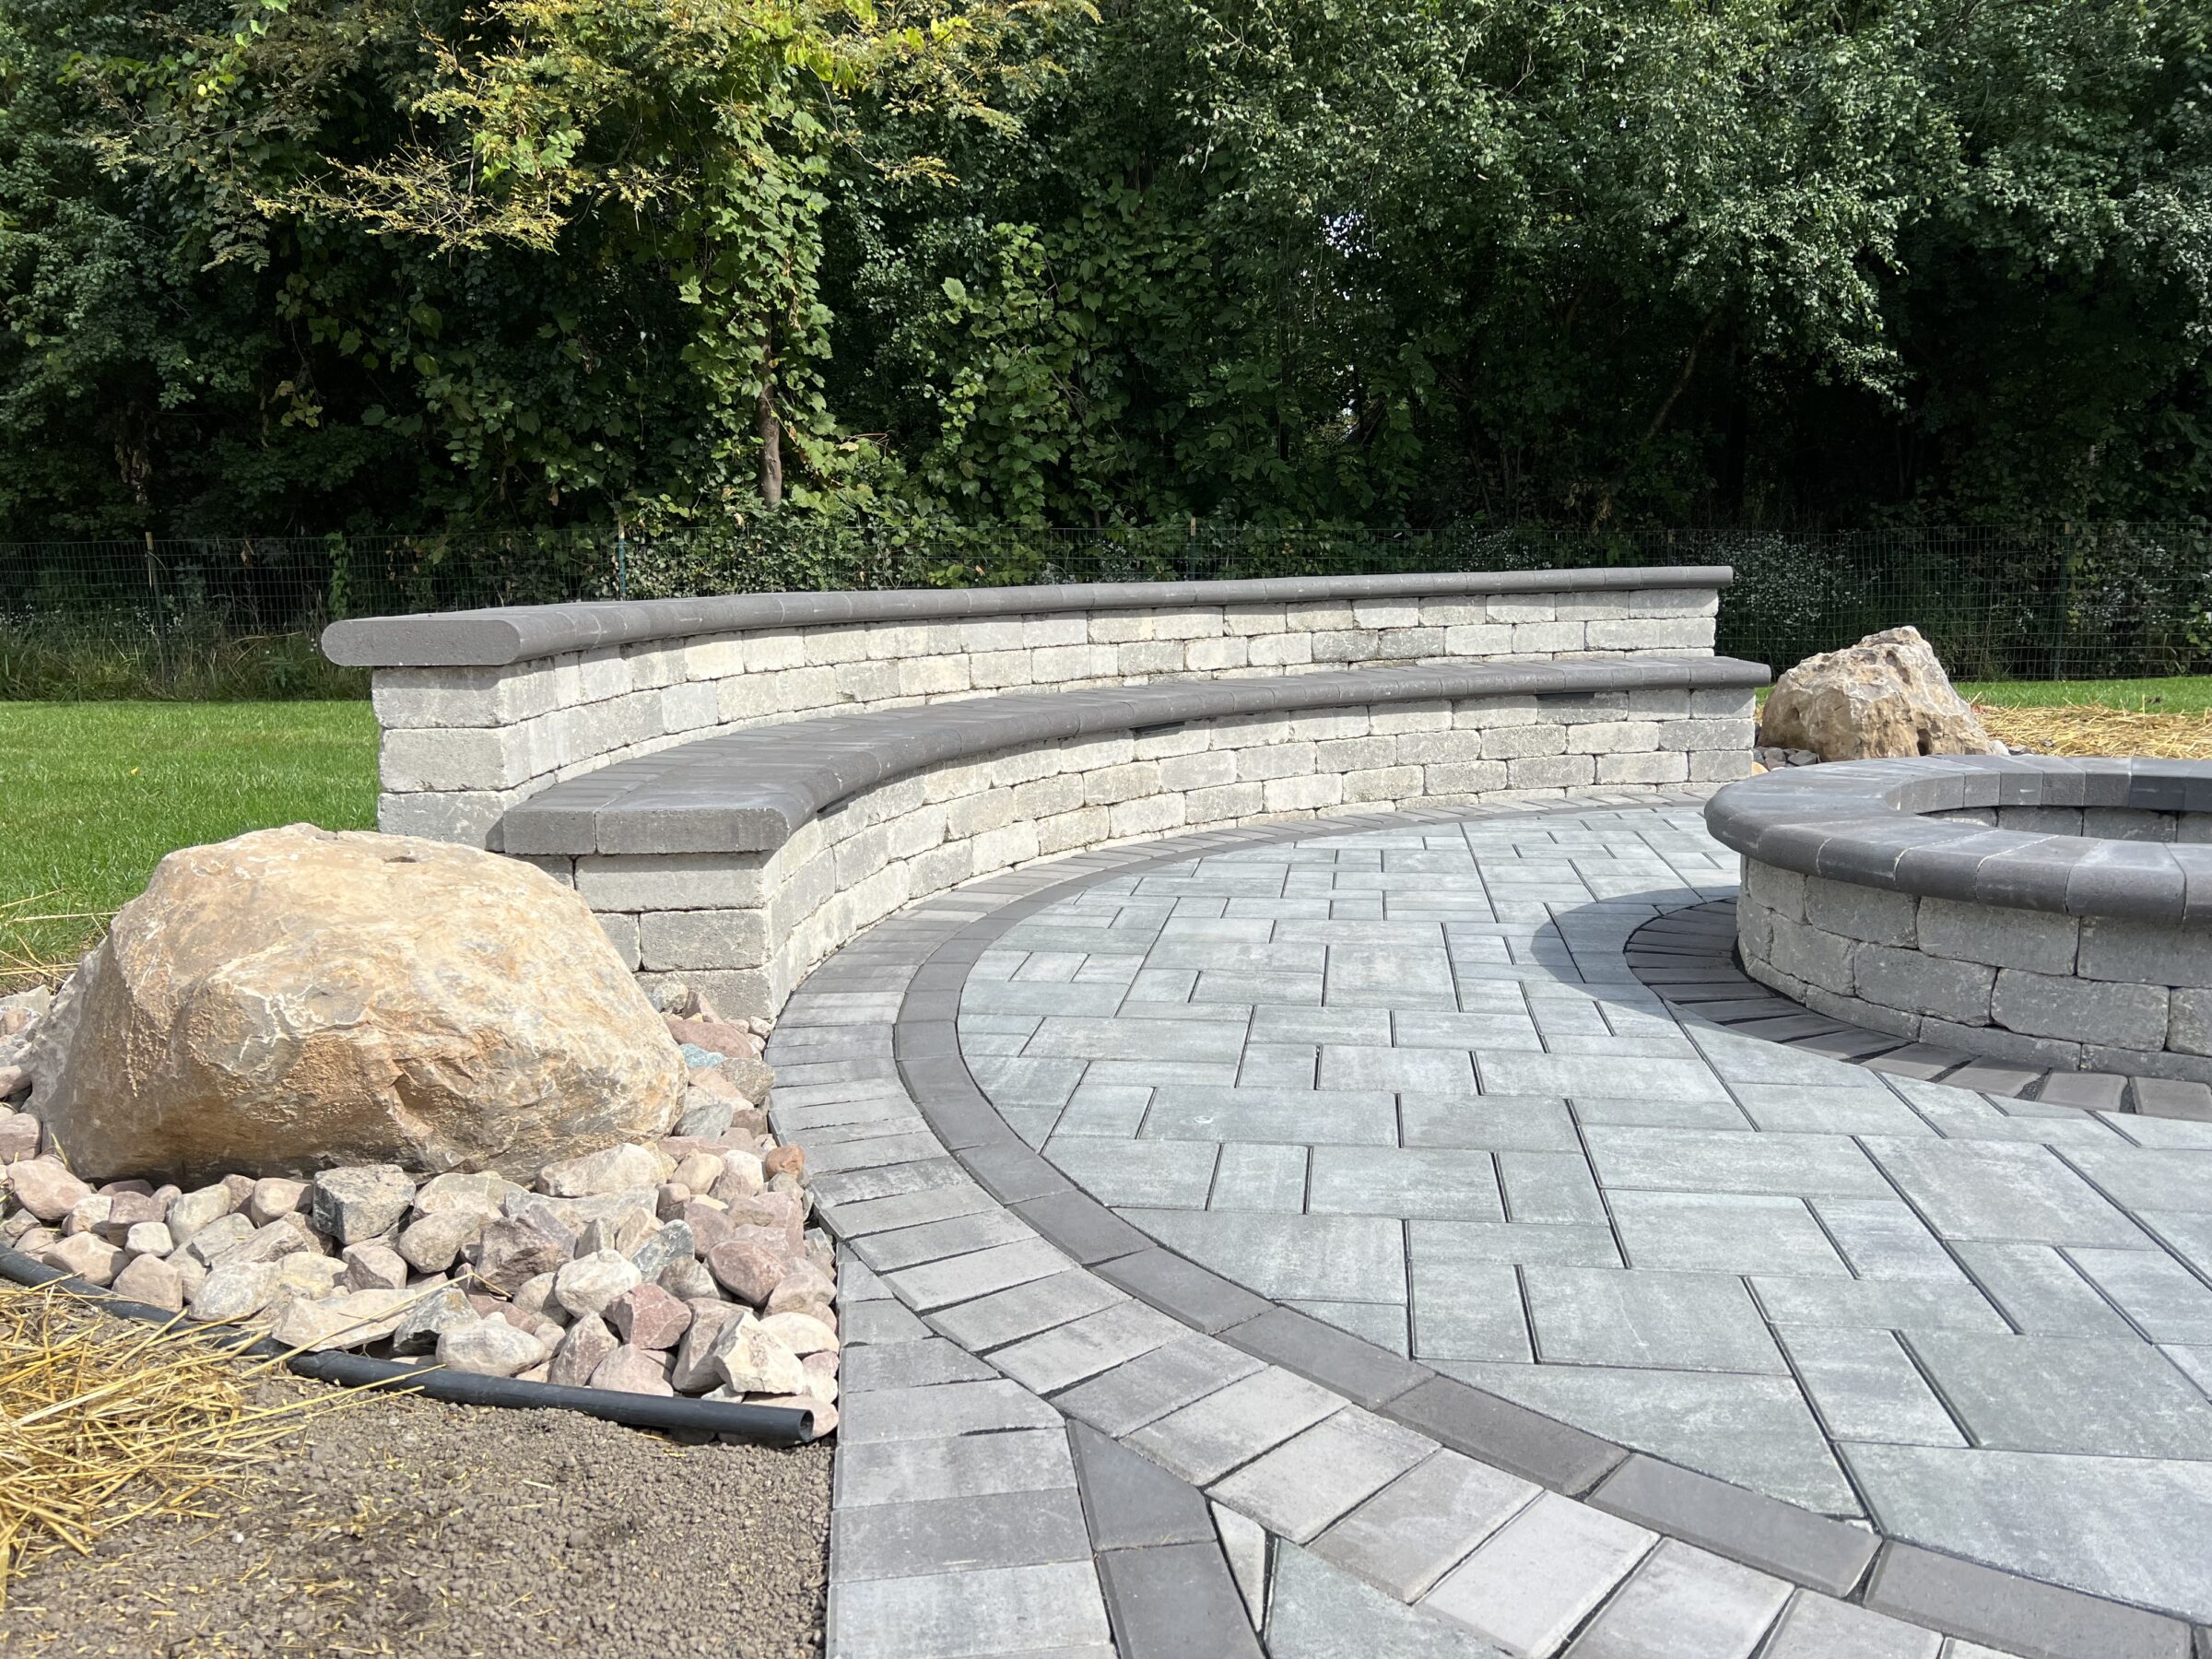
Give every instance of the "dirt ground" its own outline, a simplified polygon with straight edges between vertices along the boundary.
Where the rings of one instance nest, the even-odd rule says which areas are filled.
[[[209,1501],[217,1517],[203,1521],[139,1520],[108,1535],[90,1559],[57,1554],[32,1562],[14,1583],[0,1625],[4,1654],[229,1659],[234,1655],[422,1655],[425,1659],[588,1653],[594,1659],[712,1655],[748,1659],[806,1659],[821,1651],[830,1468],[830,1447],[689,1446],[568,1412],[463,1408],[416,1398],[364,1396],[343,1410],[310,1418],[256,1477]],[[288,1379],[263,1384],[269,1405],[323,1386]]]

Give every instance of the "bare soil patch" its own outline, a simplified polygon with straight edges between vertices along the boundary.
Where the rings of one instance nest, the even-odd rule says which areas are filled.
[[[394,1394],[308,1418],[243,1482],[207,1495],[208,1518],[142,1518],[102,1535],[89,1558],[52,1554],[28,1565],[0,1616],[0,1653],[213,1659],[242,1655],[419,1655],[426,1659],[589,1653],[596,1659],[712,1654],[747,1659],[805,1659],[821,1650],[831,1449],[689,1445],[567,1412],[473,1409]],[[288,1378],[256,1385],[273,1406],[323,1386]]]

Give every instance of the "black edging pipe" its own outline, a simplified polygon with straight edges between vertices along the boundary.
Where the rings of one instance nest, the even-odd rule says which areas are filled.
[[[395,1384],[441,1402],[485,1406],[569,1409],[627,1426],[728,1436],[768,1445],[794,1446],[811,1443],[818,1436],[812,1408],[775,1406],[576,1387],[418,1367],[338,1351],[294,1353],[266,1337],[241,1347],[243,1354],[283,1359],[290,1371],[301,1376],[350,1387]],[[0,1277],[32,1288],[53,1286],[99,1303],[104,1312],[124,1318],[164,1324],[178,1320],[176,1312],[120,1298],[109,1290],[38,1262],[9,1246],[0,1245]]]

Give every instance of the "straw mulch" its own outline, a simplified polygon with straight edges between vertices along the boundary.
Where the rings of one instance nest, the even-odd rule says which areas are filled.
[[[2006,708],[1977,704],[1974,711],[1994,737],[2035,753],[2063,756],[2137,756],[2212,760],[2212,714],[2136,712],[2091,704],[2026,708]]]
[[[252,1335],[124,1321],[101,1314],[94,1301],[59,1290],[0,1284],[0,1607],[5,1607],[10,1579],[26,1562],[59,1550],[88,1555],[100,1536],[143,1515],[216,1519],[222,1488],[246,1474],[301,1422],[304,1413],[340,1407],[350,1396],[326,1392],[270,1407],[254,1403],[257,1382],[282,1369],[282,1359],[242,1357]]]

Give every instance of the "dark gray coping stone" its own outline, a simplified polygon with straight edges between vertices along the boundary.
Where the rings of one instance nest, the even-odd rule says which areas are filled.
[[[1386,1403],[1380,1414],[1429,1435],[1443,1445],[1570,1496],[1583,1496],[1629,1454],[1626,1448],[1457,1380],[1438,1375]]]
[[[1848,1597],[1862,1578],[1880,1541],[1871,1533],[1796,1506],[1640,1453],[1630,1455],[1592,1492],[1587,1501],[1625,1518],[1837,1597]]]
[[[1956,1636],[2034,1659],[2188,1659],[2192,1638],[2191,1626],[2178,1619],[2013,1574],[1893,1540],[1883,1545],[1864,1596],[1866,1606]]]
[[[1093,1547],[1099,1551],[1192,1543],[1215,1544],[1217,1539],[1208,1506],[1201,1491],[1167,1469],[1084,1424],[1071,1421],[1069,1428],[1078,1487]]]
[[[1630,934],[1623,953],[1632,974],[1684,1018],[1694,1018],[1742,1035],[1753,1035],[1873,1070],[1987,1093],[2091,1110],[2132,1112],[2147,1116],[2212,1120],[2212,1086],[2124,1072],[2089,1070],[2038,1070],[1798,1011],[1806,1023],[1799,1028],[1767,1012],[1774,1005],[1797,1011],[1798,1005],[1746,979],[1759,995],[1729,995],[1724,975],[1735,974],[1735,900],[1720,900],[1666,913]],[[1666,924],[1706,918],[1714,923],[1694,934]],[[1664,941],[1656,948],[1646,944],[1647,935]]]
[[[1155,1247],[1149,1237],[1090,1196],[1071,1187],[1068,1191],[1051,1193],[1009,1206],[1026,1222],[1081,1265],[1090,1267]]]
[[[1780,771],[1728,784],[1707,803],[1706,827],[1724,844],[1760,864],[1868,888],[1959,901],[2071,914],[2183,924],[2212,918],[2212,845],[2131,841],[2000,830],[1920,815],[1981,806],[2081,806],[2164,811],[2212,811],[2212,762],[2146,758],[2102,759],[1987,755],[1863,760]]]
[[[1269,1314],[1293,1314],[1126,1229],[1140,1247],[1112,1260],[1082,1255],[1082,1230],[1120,1218],[1076,1190],[1017,1206],[1034,1230],[1124,1290],[1194,1327],[1356,1397],[1358,1376],[1369,1376],[1377,1413],[1465,1454],[1734,1559],[1945,1632],[2041,1659],[2188,1659],[2194,1630],[2182,1620],[1877,1535],[1650,1457],[1376,1347],[1372,1354],[1425,1377],[1401,1394],[1382,1394],[1382,1371],[1365,1372],[1367,1342],[1342,1333],[1336,1355],[1299,1360],[1274,1352],[1295,1327]],[[1193,1543],[1122,1549],[1097,1545],[1097,1562],[1123,1654],[1257,1654],[1218,1544]],[[1441,807],[1426,812],[1379,812],[1172,840],[1054,865],[1085,872],[971,922],[961,938],[994,938],[1017,920],[1112,873],[1186,861],[1200,845],[1346,834],[1414,820],[1597,812],[1616,806],[1681,804],[1680,792],[1639,792],[1631,796],[1588,796],[1550,807]],[[1659,917],[1647,927],[1674,923],[1662,956],[1678,961],[1693,935],[1733,940],[1710,916],[1724,901]],[[1852,1552],[1878,1549],[1871,1576],[1852,1571]],[[1839,1046],[1833,1038],[1806,1038],[1802,1044]],[[1062,1220],[1077,1217],[1080,1224],[1062,1238]]]
[[[351,666],[500,666],[565,653],[764,629],[1224,605],[1268,605],[1346,599],[1547,592],[1723,588],[1734,581],[1729,566],[1690,566],[1259,579],[1247,581],[1135,582],[978,588],[769,594],[504,607],[335,622],[322,635],[322,649],[332,663]]]
[[[1096,1560],[1119,1659],[1264,1659],[1264,1651],[1247,1618],[1244,1604],[1218,1541],[1100,1551]]]
[[[1436,1374],[1430,1369],[1300,1312],[1277,1305],[1252,1319],[1217,1333],[1221,1340],[1250,1354],[1314,1381],[1368,1407],[1378,1408]]]
[[[1586,695],[1642,688],[1755,688],[1771,678],[1765,666],[1717,656],[1551,660],[1489,665],[1453,665],[1159,682],[1135,686],[1021,692],[766,724],[717,733],[610,764],[547,787],[509,809],[500,821],[501,846],[512,855],[665,854],[773,850],[810,819],[874,787],[934,765],[1158,724],[1325,709],[1527,695]]]
[[[1206,1334],[1214,1335],[1259,1315],[1274,1304],[1241,1287],[1164,1248],[1158,1246],[1098,1264],[1092,1270],[1108,1282]]]

